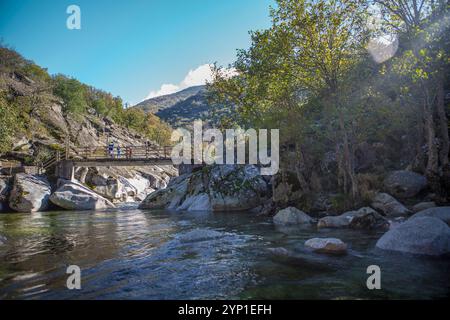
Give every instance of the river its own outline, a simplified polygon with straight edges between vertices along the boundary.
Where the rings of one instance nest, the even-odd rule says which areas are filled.
[[[318,230],[314,228],[280,228],[273,225],[270,218],[247,213],[234,213],[178,212],[139,210],[135,208],[123,208],[111,211],[91,212],[51,212],[28,214],[0,214],[0,234],[7,238],[6,244],[0,245],[0,299],[297,299],[437,299],[450,297],[450,259],[415,256],[385,252],[374,248],[380,234],[348,230]],[[312,237],[338,237],[350,245],[346,256],[331,256],[307,252],[303,248],[304,241]],[[81,290],[67,290],[66,285],[66,267],[77,264],[81,269]],[[368,265],[378,265],[381,269],[381,290],[368,290],[366,286]]]

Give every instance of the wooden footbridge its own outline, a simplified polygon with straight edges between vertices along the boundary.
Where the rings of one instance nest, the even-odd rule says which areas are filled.
[[[42,169],[47,170],[53,167],[56,168],[55,173],[58,177],[70,180],[74,177],[74,169],[78,167],[124,166],[137,166],[160,165],[172,165],[171,152],[173,147],[165,146],[163,147],[150,145],[144,146],[114,146],[113,148],[107,147],[85,147],[74,149],[70,149],[66,148],[65,152],[57,151],[54,156],[41,165]]]

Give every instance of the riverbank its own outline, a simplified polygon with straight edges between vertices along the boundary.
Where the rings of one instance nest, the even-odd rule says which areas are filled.
[[[367,232],[381,231],[385,233],[376,244],[379,249],[425,255],[443,256],[450,253],[450,206],[437,206],[433,201],[427,201],[427,181],[425,177],[411,171],[395,171],[386,176],[383,189],[376,192],[366,206],[343,212],[324,211],[308,211],[299,204],[289,206],[282,202],[276,202],[274,194],[280,186],[273,177],[260,176],[258,167],[250,165],[216,165],[212,166],[200,167],[173,178],[162,188],[149,194],[139,205],[139,209],[212,212],[242,212],[249,211],[256,215],[273,216],[273,223],[280,226],[311,226],[317,229],[317,235],[308,242],[307,246],[316,252],[346,254],[347,244],[340,239],[334,238],[323,238],[319,232],[323,229],[361,230]],[[52,187],[45,177],[20,173],[15,175],[11,190],[3,189],[4,198],[9,194],[9,207],[18,212],[40,212],[51,209],[82,210],[103,210],[116,208],[115,204],[103,196],[94,188],[80,182],[59,179],[56,187]],[[404,204],[386,192],[390,192],[410,204]]]

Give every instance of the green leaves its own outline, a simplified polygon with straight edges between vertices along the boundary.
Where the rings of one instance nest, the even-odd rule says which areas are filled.
[[[85,113],[88,106],[86,98],[87,94],[87,90],[86,86],[81,83],[77,80],[72,78],[69,78],[63,75],[56,75],[53,79],[54,86],[53,93],[63,99],[66,112],[71,112],[77,114]]]

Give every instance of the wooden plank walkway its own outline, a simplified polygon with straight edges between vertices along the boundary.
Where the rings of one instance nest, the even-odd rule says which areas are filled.
[[[44,163],[42,165],[43,170],[55,166],[57,166],[60,161],[70,161],[74,167],[117,166],[135,166],[158,165],[168,165],[172,164],[171,155],[172,147],[166,146],[162,147],[154,146],[119,146],[118,149],[116,145],[112,150],[107,146],[103,147],[91,147],[87,146],[81,148],[73,149],[64,153],[57,151],[55,155]]]

